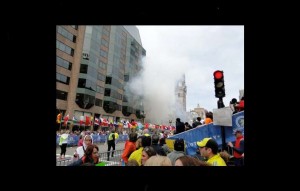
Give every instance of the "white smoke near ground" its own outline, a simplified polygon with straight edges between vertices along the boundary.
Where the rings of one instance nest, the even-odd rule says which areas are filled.
[[[174,126],[175,118],[179,117],[182,118],[186,115],[182,108],[180,108],[176,102],[175,88],[178,82],[181,78],[184,73],[186,62],[188,61],[183,58],[179,60],[177,59],[175,60],[171,58],[165,58],[162,56],[159,60],[154,62],[151,58],[145,57],[142,62],[142,69],[138,76],[131,80],[128,86],[130,91],[135,93],[135,94],[143,97],[143,102],[144,108],[146,115],[146,122],[157,124],[163,124],[168,125],[170,120],[172,120]],[[176,112],[176,116],[174,116],[174,112]]]

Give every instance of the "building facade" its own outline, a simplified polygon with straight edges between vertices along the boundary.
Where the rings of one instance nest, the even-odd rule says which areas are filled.
[[[136,96],[125,88],[127,83],[137,75],[141,69],[141,63],[142,57],[146,56],[146,52],[142,45],[137,27],[133,26],[85,26],[73,25],[71,26],[57,26],[56,29],[56,87],[56,102],[57,114],[62,112],[63,116],[69,113],[69,119],[74,117],[78,120],[83,116],[90,116],[98,118],[100,117],[108,119],[110,121],[121,121],[133,119],[137,121],[142,121],[144,117],[141,97]]]

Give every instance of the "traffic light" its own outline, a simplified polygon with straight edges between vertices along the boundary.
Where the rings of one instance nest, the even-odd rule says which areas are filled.
[[[225,96],[225,91],[224,78],[223,71],[218,70],[213,73],[214,78],[215,92],[215,97],[220,98],[226,97]]]

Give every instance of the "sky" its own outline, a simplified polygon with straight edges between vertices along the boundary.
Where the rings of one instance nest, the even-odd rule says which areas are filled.
[[[214,94],[214,86],[213,71],[220,70],[224,71],[225,91],[226,95],[223,99],[224,105],[228,106],[232,98],[237,98],[239,101],[239,91],[244,89],[244,25],[200,26],[202,25],[194,26],[151,26],[147,26],[137,26],[139,32],[143,47],[146,51],[146,56],[143,60],[143,68],[140,76],[131,84],[131,90],[137,92],[145,98],[145,105],[148,109],[147,117],[154,119],[165,118],[170,118],[170,109],[175,107],[175,99],[174,88],[181,76],[184,74],[187,88],[186,103],[187,112],[199,106],[209,111],[217,108],[217,99]],[[176,111],[176,117],[183,117],[180,111]],[[161,123],[161,121],[156,121],[156,123]]]

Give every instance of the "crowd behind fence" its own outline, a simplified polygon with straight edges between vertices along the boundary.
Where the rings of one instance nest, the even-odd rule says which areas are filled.
[[[76,146],[78,145],[79,137],[81,136],[77,135],[69,135],[68,140],[67,146]],[[105,143],[107,139],[108,135],[92,135],[93,141],[94,144],[101,143]],[[128,140],[128,136],[127,134],[125,135],[119,135],[119,138],[115,141],[118,142],[126,142],[124,141]],[[59,143],[59,137],[57,134],[56,139],[56,144],[58,147]]]

